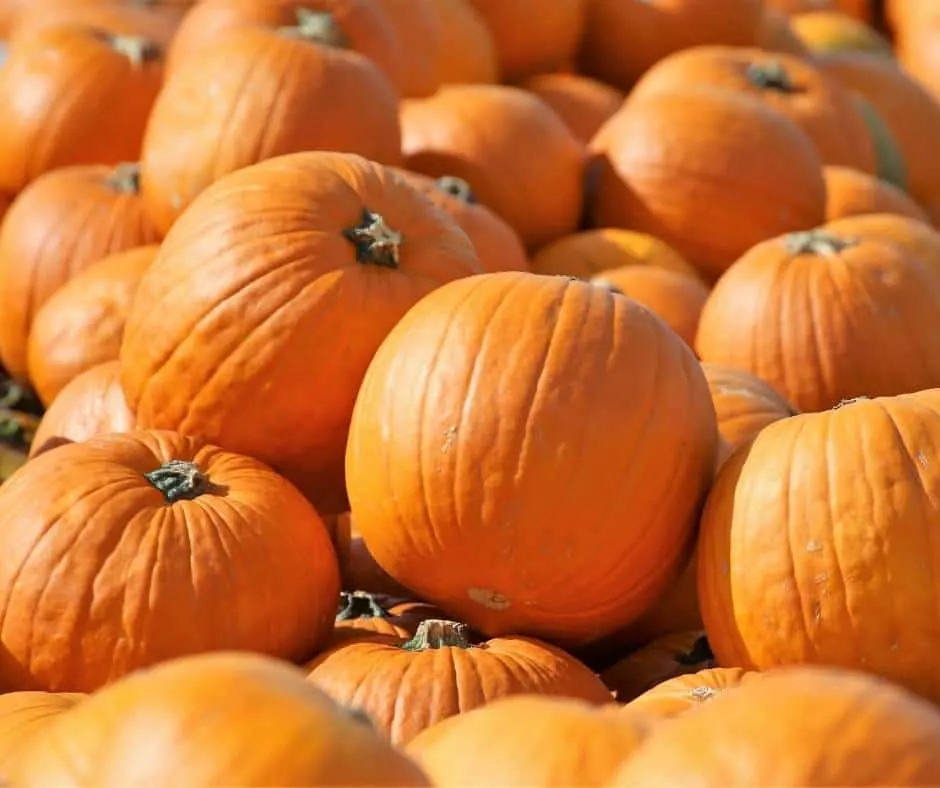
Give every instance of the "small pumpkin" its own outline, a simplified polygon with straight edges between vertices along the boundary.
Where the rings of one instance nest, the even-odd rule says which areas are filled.
[[[294,660],[306,659],[328,641],[340,585],[336,558],[324,526],[316,512],[290,484],[261,463],[174,433],[138,431],[62,446],[33,458],[0,488],[0,535],[6,560],[0,568],[0,613],[6,622],[0,637],[0,684],[13,690],[92,691],[134,670],[189,653],[230,648],[256,651]]]
[[[576,74],[548,73],[534,76],[522,83],[522,87],[537,96],[556,112],[575,136],[585,144],[589,143],[597,131],[620,107],[624,100],[624,94],[617,89],[593,79]]]
[[[870,55],[892,58],[893,54],[891,42],[866,23],[837,11],[818,10],[799,13],[792,16],[791,25],[795,33],[813,54],[824,54],[836,52],[858,52]]]
[[[691,631],[667,635],[658,639],[624,657],[603,671],[600,675],[606,686],[614,692],[617,700],[622,703],[628,703],[659,684],[675,677],[714,667],[714,658],[703,631]]]
[[[335,620],[334,639],[338,636],[360,635],[364,633],[371,633],[407,639],[413,636],[421,622],[429,618],[439,618],[442,614],[440,610],[428,604],[414,601],[388,598],[361,591],[342,591],[340,595],[340,600]]]
[[[852,216],[870,214],[897,214],[929,224],[929,218],[920,206],[915,202],[902,190],[883,180],[851,168],[830,166],[823,169],[827,190],[826,222]]]
[[[647,734],[647,726],[642,720],[623,713],[610,704],[596,706],[573,699],[529,695],[499,699],[482,707],[444,720],[421,732],[407,746],[407,753],[415,758],[436,785],[487,786],[604,786],[622,761],[639,746]]]
[[[495,43],[491,31],[469,0],[433,0],[432,4],[438,17],[439,37],[436,70],[440,84],[490,84],[499,82],[499,66]]]
[[[404,745],[423,730],[440,721],[509,695],[536,694],[576,698],[596,704],[608,703],[612,697],[601,681],[585,666],[561,650],[534,639],[510,636],[474,642],[465,624],[439,619],[424,619],[409,641],[375,635],[345,642],[319,656],[305,666],[309,680],[341,704],[354,704],[371,718],[377,729],[398,746]]]
[[[87,696],[80,693],[25,692],[0,693],[0,769],[5,775],[17,767],[15,765],[32,738],[40,734],[61,715],[74,707]]]
[[[28,340],[35,316],[48,299],[71,278],[107,255],[160,241],[160,234],[147,214],[139,194],[137,165],[125,165],[114,168],[93,165],[64,168],[44,175],[22,192],[10,208],[0,228],[0,357],[11,374],[22,381],[28,377]]]
[[[402,142],[406,168],[434,177],[455,176],[467,182],[481,203],[510,223],[530,251],[577,228],[581,215],[584,147],[545,102],[519,88],[491,85],[453,85],[444,87],[429,99],[403,101],[401,110]]]
[[[748,685],[763,678],[764,674],[737,668],[710,667],[694,672],[682,673],[663,681],[647,690],[626,704],[625,711],[644,716],[661,719],[669,719],[683,715],[713,700],[729,690]]]

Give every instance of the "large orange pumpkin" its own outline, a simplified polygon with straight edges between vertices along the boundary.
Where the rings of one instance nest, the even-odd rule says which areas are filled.
[[[401,158],[397,95],[385,76],[372,62],[357,53],[305,41],[303,27],[276,32],[252,29],[231,31],[173,74],[156,102],[147,129],[141,160],[143,198],[158,227],[165,233],[198,194],[223,175],[278,155],[310,150],[349,152],[386,164],[394,164]]]
[[[637,748],[647,734],[647,727],[641,719],[623,713],[611,705],[596,706],[571,699],[531,696],[515,696],[492,702],[484,707],[445,720],[423,731],[408,744],[407,752],[416,759],[436,785],[491,786],[604,786],[625,757]]]
[[[761,679],[764,674],[737,668],[719,668],[713,667],[689,673],[682,673],[666,680],[647,690],[626,704],[625,711],[653,718],[668,719],[679,716],[715,699],[725,692]]]
[[[172,429],[200,435],[225,448],[259,458],[285,473],[327,514],[346,511],[343,465],[348,425],[359,386],[374,352],[394,325],[414,303],[439,284],[480,271],[472,244],[454,222],[393,172],[357,156],[334,153],[302,153],[270,160],[228,175],[204,192],[175,224],[141,284],[127,321],[121,355],[123,389],[142,426]]]
[[[858,785],[922,786],[940,784],[940,714],[934,707],[885,682],[854,673],[815,668],[783,670],[721,695],[691,714],[684,715],[653,731],[608,785],[639,786],[717,785],[738,788],[766,785],[814,787]]]
[[[311,681],[340,703],[357,706],[371,718],[376,727],[396,745],[402,745],[433,724],[503,697],[521,694],[537,694],[576,698],[598,704],[609,702],[612,696],[600,680],[586,666],[559,649],[534,639],[510,636],[473,642],[465,625],[441,619],[426,619],[420,623],[414,636],[408,640],[372,635],[345,642],[313,659],[305,668]]]
[[[623,626],[642,614],[671,581],[685,558],[700,501],[710,483],[716,436],[714,413],[700,368],[689,348],[657,318],[631,300],[581,281],[521,273],[500,273],[455,282],[426,297],[393,329],[371,363],[356,402],[346,456],[347,481],[355,522],[379,564],[403,585],[487,634],[524,633],[572,643],[585,643]]]
[[[703,361],[722,363],[747,371],[766,381],[802,411],[824,410],[852,397],[898,394],[940,385],[940,272],[887,240],[857,237],[826,228],[784,236],[760,243],[735,263],[712,290],[701,316],[695,347]]]
[[[146,213],[139,194],[136,166],[122,165],[114,169],[101,166],[82,166],[62,169],[46,174],[21,193],[9,210],[0,228],[0,357],[10,373],[21,379],[27,378],[28,340],[32,324],[39,309],[70,278],[109,254],[157,242],[161,237]]]
[[[824,164],[842,165],[873,174],[877,166],[875,148],[867,125],[853,103],[850,92],[801,57],[744,48],[707,46],[680,51],[659,62],[642,77],[630,95],[630,101],[654,91],[701,86],[724,88],[752,96],[792,119],[814,142]]]
[[[5,623],[0,636],[0,687],[17,690],[92,691],[134,670],[181,655],[228,648],[257,651],[295,660],[305,659],[325,644],[331,631],[339,589],[338,564],[325,528],[316,512],[290,484],[261,463],[174,433],[138,431],[62,446],[33,458],[0,488],[0,613]]]
[[[655,90],[631,100],[600,130],[591,145],[596,155],[591,167],[589,213],[593,226],[626,227],[651,234],[671,245],[711,277],[718,277],[732,262],[754,244],[784,232],[807,229],[824,221],[825,191],[820,157],[811,140],[792,120],[753,97],[713,87],[689,89]]]
[[[118,359],[127,313],[141,278],[157,254],[158,245],[148,245],[111,255],[91,265],[55,292],[36,314],[30,333],[28,347],[28,364],[29,378],[41,400],[48,405],[70,381],[83,371],[100,364]]]
[[[111,164],[138,159],[146,122],[162,80],[162,55],[156,43],[138,36],[123,36],[84,27],[50,28],[11,44],[0,74],[0,115],[4,120],[0,143],[0,192],[17,193],[43,173],[66,166],[81,164]]]
[[[708,637],[720,664],[762,669],[797,663],[827,664],[873,672],[907,686],[935,701],[940,699],[940,670],[934,657],[940,638],[940,624],[935,617],[937,590],[933,569],[940,550],[931,533],[938,516],[940,481],[940,389],[893,397],[855,400],[830,411],[797,416],[767,426],[746,449],[732,456],[720,473],[703,516],[699,546],[699,597]],[[773,611],[773,626],[767,626],[767,611]]]
[[[576,229],[581,215],[584,148],[546,103],[519,88],[488,85],[457,85],[444,87],[432,98],[403,102],[401,114],[403,149],[407,168],[433,177],[456,176],[467,182],[482,203],[496,212],[517,231],[530,250]]]
[[[486,84],[499,82],[499,66],[495,43],[491,31],[469,0],[432,0],[438,19],[437,76],[440,84],[456,84],[463,83]]]
[[[0,694],[0,773],[7,775],[14,769],[15,765],[32,738],[38,735],[62,714],[73,708],[87,696],[80,693],[56,693],[23,691]]]
[[[561,73],[548,73],[534,76],[523,83],[522,87],[540,98],[557,113],[576,137],[587,145],[598,130],[621,107],[625,95],[617,89],[590,78],[575,74]]]
[[[387,786],[422,786],[428,783],[418,766],[383,740],[360,715],[338,706],[303,678],[296,668],[263,656],[243,653],[214,653],[178,659],[135,674],[104,689],[61,716],[27,747],[11,776],[14,784],[124,786],[144,783],[212,788],[222,785]]]
[[[824,176],[827,193],[826,218],[827,222],[858,215],[871,214],[892,213],[929,223],[930,219],[921,207],[900,189],[884,180],[848,167],[829,166],[824,168]]]

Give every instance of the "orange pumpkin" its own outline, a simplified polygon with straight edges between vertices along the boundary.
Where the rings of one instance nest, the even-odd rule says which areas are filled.
[[[793,15],[791,25],[795,33],[813,54],[824,54],[836,52],[858,52],[890,58],[893,54],[890,42],[867,24],[837,11],[818,10]]]
[[[6,560],[0,567],[0,613],[6,623],[0,636],[0,685],[13,690],[91,691],[137,669],[189,653],[230,648],[256,651],[294,660],[306,659],[328,641],[340,585],[337,564],[326,530],[317,513],[290,484],[261,463],[174,433],[138,431],[62,446],[33,458],[0,488],[0,535]]]
[[[86,696],[79,693],[54,693],[25,691],[0,694],[0,769],[5,775],[10,773],[32,738],[41,733],[61,715],[76,706]]]
[[[937,77],[938,66],[940,66],[940,47],[937,43],[940,26],[940,12],[936,17],[921,25],[907,29],[895,41],[895,52],[898,62],[906,72],[927,89],[935,99],[940,97],[940,81]]]
[[[155,258],[159,245],[148,245],[111,255],[91,265],[55,292],[36,314],[29,337],[28,350],[28,364],[29,378],[41,400],[48,405],[71,380],[89,368],[118,359],[127,313],[141,277]]]
[[[641,716],[664,719],[677,717],[695,709],[715,699],[725,692],[744,685],[748,685],[763,678],[764,674],[736,668],[719,668],[713,667],[694,672],[681,674],[668,679],[647,690],[626,704],[624,711]]]
[[[0,114],[4,119],[0,157],[0,190],[16,194],[39,176],[54,169],[78,164],[114,164],[138,159],[145,125],[162,80],[162,56],[155,43],[139,36],[120,36],[94,29],[67,27],[48,29],[9,45],[7,57],[0,72]]]
[[[680,254],[659,239],[643,233],[615,228],[607,228],[580,232],[560,238],[541,248],[533,258],[531,266],[533,272],[546,275],[560,275],[588,279],[604,271],[630,266],[647,266],[697,277],[696,269],[686,262]]]
[[[884,240],[901,247],[911,256],[920,260],[940,273],[940,234],[930,225],[899,214],[891,214],[881,213],[847,217],[827,223],[827,228],[833,232],[848,237],[864,239],[870,238]]]
[[[612,632],[640,616],[664,590],[686,557],[698,506],[710,483],[716,436],[714,414],[698,364],[689,348],[656,317],[629,299],[577,280],[512,272],[486,275],[449,284],[424,298],[394,328],[372,361],[356,402],[346,455],[347,485],[356,523],[376,561],[397,581],[486,634],[524,633],[580,645]]]
[[[929,217],[905,192],[888,182],[851,168],[830,166],[823,169],[827,190],[826,220],[832,221],[852,216],[868,214],[897,214],[929,224]]]
[[[199,193],[222,176],[265,159],[310,149],[354,153],[385,164],[394,164],[401,158],[397,94],[382,72],[367,59],[356,53],[312,43],[304,38],[304,27],[277,32],[252,29],[231,31],[175,73],[161,93],[153,109],[142,151],[142,193],[148,209],[164,233]]]
[[[438,19],[437,75],[440,84],[457,84],[462,83],[489,84],[499,82],[499,66],[495,43],[489,28],[469,0],[432,0]]]
[[[842,165],[875,174],[877,165],[875,148],[867,125],[855,106],[850,93],[803,58],[753,49],[710,46],[681,51],[658,63],[640,79],[630,97],[630,101],[654,91],[680,89],[684,87],[705,86],[728,89],[754,97],[793,120],[813,141],[824,164]]]
[[[601,129],[591,145],[595,153],[590,180],[589,213],[593,226],[628,227],[662,239],[713,279],[718,277],[733,261],[756,243],[781,233],[810,228],[824,221],[825,191],[820,157],[811,140],[792,120],[753,97],[724,89],[704,88],[650,91],[631,100]]]
[[[122,386],[142,426],[180,430],[269,463],[294,481],[326,515],[347,511],[343,466],[348,425],[359,386],[374,352],[405,312],[434,287],[480,270],[471,242],[455,223],[392,171],[355,155],[311,152],[279,157],[230,174],[202,193],[174,226],[142,282],[127,321],[121,354]]]
[[[395,581],[378,565],[358,531],[353,530],[346,544],[341,544],[337,551],[340,562],[340,568],[343,587],[348,590],[362,589],[374,594],[407,598],[412,595],[405,587]],[[348,517],[340,514],[339,518]]]
[[[599,273],[590,280],[595,284],[630,297],[657,315],[691,347],[693,347],[700,314],[709,294],[709,289],[698,278],[663,269],[639,266],[626,266]]]
[[[793,30],[790,16],[772,6],[765,6],[761,26],[757,38],[757,46],[761,49],[771,52],[778,52],[801,57],[805,57],[810,54],[807,48]]]
[[[442,614],[440,610],[424,603],[404,600],[396,600],[361,591],[345,592],[340,593],[340,601],[335,620],[334,643],[337,636],[346,637],[371,633],[407,639],[413,636],[421,622],[429,618],[439,618]]]
[[[808,788],[838,785],[926,786],[940,783],[940,715],[934,707],[887,683],[859,674],[815,668],[785,670],[719,696],[695,712],[671,721],[653,732],[607,785],[632,786],[719,785],[737,788],[765,785],[804,786]]]
[[[853,400],[831,411],[805,414],[771,424],[745,450],[732,456],[719,474],[703,516],[699,546],[699,596],[706,629],[719,664],[764,669],[790,664],[809,663],[864,669],[908,687],[935,701],[940,700],[940,673],[934,655],[940,632],[933,620],[937,591],[932,569],[940,550],[931,539],[931,527],[936,518],[940,437],[940,389],[895,397]],[[768,628],[764,611],[772,611],[774,626]]]
[[[434,177],[455,176],[467,182],[482,203],[498,214],[514,228],[530,250],[576,229],[581,215],[584,149],[564,123],[543,101],[518,88],[490,85],[447,85],[429,99],[403,101],[401,112],[403,149],[406,168]],[[520,145],[526,154],[520,157]]]
[[[21,193],[9,210],[0,229],[0,357],[10,373],[20,379],[27,379],[28,340],[33,322],[40,308],[70,278],[104,257],[128,249],[157,242],[160,236],[146,212],[139,194],[136,166],[122,165],[114,169],[102,166],[86,166],[66,168],[46,174]]]
[[[609,689],[613,691],[618,701],[624,703],[631,701],[664,681],[714,667],[714,658],[704,633],[699,630],[663,636],[621,659],[601,673],[601,678]]]
[[[223,785],[388,786],[426,786],[428,782],[416,764],[382,740],[360,715],[340,707],[306,681],[296,668],[260,655],[240,653],[213,653],[178,659],[135,674],[113,684],[59,717],[26,751],[10,777],[16,785],[131,785],[143,781],[158,785],[215,786]]]
[[[873,0],[765,0],[769,7],[790,14],[800,14],[817,11],[835,11],[866,22],[871,22]],[[914,2],[923,3],[925,0],[914,0]]]
[[[763,20],[763,0],[722,0],[721,4],[699,0],[592,0],[588,2],[585,34],[582,40],[579,61],[580,71],[626,91],[653,65],[672,53],[698,45],[717,44],[732,46],[755,46]]]
[[[695,346],[702,361],[723,363],[747,371],[766,381],[802,411],[824,410],[852,397],[897,394],[940,385],[940,272],[911,256],[905,249],[882,239],[855,237],[823,227],[819,230],[783,236],[757,245],[732,266],[714,288],[702,313]]]
[[[577,698],[597,705],[611,701],[610,693],[588,668],[561,650],[534,639],[510,636],[473,642],[465,625],[438,619],[427,619],[421,622],[410,641],[374,635],[348,641],[318,656],[306,666],[309,680],[342,704],[354,704],[371,718],[377,729],[399,747],[435,723],[509,695],[534,694]]]
[[[627,715],[610,705],[596,706],[568,698],[528,696],[515,696],[494,701],[486,706],[445,720],[423,731],[408,744],[407,752],[415,758],[436,785],[488,786],[603,786],[623,760],[640,745],[648,729],[640,719]]]
[[[535,76],[525,81],[521,86],[538,97],[554,110],[578,139],[587,144],[599,129],[621,106],[625,95],[617,89],[590,78],[575,74],[557,73],[548,73]]]
[[[444,45],[440,31],[440,21],[434,0],[376,0],[377,5],[384,12],[399,43],[400,96],[419,98],[433,94],[440,85],[438,70],[439,48]]]
[[[82,442],[101,434],[130,432],[136,428],[136,420],[127,405],[119,381],[119,364],[116,360],[90,368],[79,374],[65,386],[43,416],[32,442],[29,456],[34,456],[64,443]]]

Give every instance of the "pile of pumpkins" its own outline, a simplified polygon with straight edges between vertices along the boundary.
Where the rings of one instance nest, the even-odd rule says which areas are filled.
[[[940,139],[940,0],[0,0],[0,118],[0,778],[12,785],[792,786],[940,784]]]

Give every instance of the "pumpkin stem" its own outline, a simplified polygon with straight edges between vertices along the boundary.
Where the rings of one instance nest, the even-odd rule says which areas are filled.
[[[868,401],[870,398],[863,395],[859,396],[842,400],[833,406],[832,410],[838,410],[851,405],[864,401]]]
[[[198,468],[194,463],[180,460],[170,460],[155,470],[144,474],[145,478],[158,490],[163,493],[166,503],[170,504],[183,500],[189,500],[197,498],[209,488],[209,480]]]
[[[707,638],[704,634],[695,640],[691,648],[686,652],[681,652],[676,655],[676,662],[681,665],[686,665],[691,666],[707,662],[713,663],[715,658]]]
[[[468,635],[468,628],[466,624],[440,619],[426,619],[419,624],[414,636],[400,647],[408,651],[419,651],[452,647],[466,649],[472,647]]]
[[[346,592],[342,591],[340,595],[339,607],[336,616],[336,621],[344,621],[352,619],[375,618],[388,618],[388,613],[379,603],[373,594],[361,591]]]
[[[762,89],[768,89],[788,93],[796,92],[796,88],[784,66],[778,60],[765,63],[753,63],[748,66],[745,73],[748,80],[755,86]]]
[[[277,31],[282,35],[302,39],[308,42],[336,48],[349,48],[350,42],[336,21],[333,14],[327,11],[314,11],[298,7],[296,11],[296,25],[282,27]]]
[[[436,181],[436,184],[439,189],[461,201],[468,204],[476,204],[478,200],[469,183],[463,179],[455,176],[443,176]]]
[[[106,184],[115,191],[128,194],[137,194],[140,189],[140,165],[137,163],[119,163],[106,179]]]
[[[127,58],[136,69],[146,62],[159,59],[161,52],[159,45],[155,42],[142,36],[119,35],[102,31],[98,34],[113,50]]]
[[[824,230],[814,230],[810,231],[791,233],[785,238],[785,246],[788,252],[793,255],[810,254],[826,257],[835,257],[842,251],[858,243],[855,239],[843,238]]]
[[[370,264],[388,268],[398,269],[400,246],[403,240],[402,234],[389,227],[382,216],[364,207],[360,224],[343,230],[343,236],[355,245],[357,261],[364,264]]]

